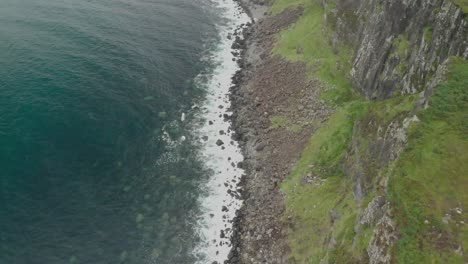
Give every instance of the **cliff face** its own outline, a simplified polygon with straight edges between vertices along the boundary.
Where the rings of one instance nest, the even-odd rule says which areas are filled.
[[[468,29],[466,16],[461,9],[450,0],[400,0],[392,1],[370,0],[340,0],[335,2],[324,1],[323,6],[325,10],[331,6],[331,11],[325,13],[325,19],[333,30],[330,37],[332,46],[337,49],[343,46],[351,46],[354,53],[352,60],[352,67],[347,76],[355,90],[371,102],[377,100],[387,107],[371,106],[355,120],[352,135],[342,168],[348,178],[352,180],[354,197],[358,205],[355,221],[355,236],[351,249],[359,238],[362,229],[372,230],[372,235],[363,254],[356,259],[360,263],[402,263],[406,261],[417,263],[433,260],[461,263],[467,259],[463,252],[465,230],[453,229],[445,233],[435,227],[430,231],[415,227],[416,223],[404,224],[398,222],[407,221],[412,216],[407,211],[421,208],[402,208],[405,202],[394,189],[389,191],[388,182],[402,180],[394,175],[395,166],[403,166],[402,154],[412,139],[408,130],[412,123],[420,123],[418,116],[423,108],[431,107],[429,103],[436,87],[445,80],[448,74],[449,57],[458,57],[466,60],[468,56]],[[439,250],[439,256],[455,252],[459,259],[446,256],[438,258],[425,253],[403,256],[395,244],[405,239],[419,242],[419,247],[410,250]],[[329,256],[337,248],[333,245],[321,262],[338,262]],[[438,233],[439,239],[430,239],[420,238],[431,232]],[[400,102],[391,104],[395,108],[406,106],[394,112],[387,105],[392,99]],[[419,234],[413,231],[411,240],[406,233],[406,228],[415,228]],[[417,220],[429,224],[430,213],[425,221],[420,213]],[[450,208],[445,207],[445,217],[451,218]],[[464,93],[458,94],[465,100],[468,87],[463,87]],[[419,93],[411,99],[394,99]],[[411,192],[413,187],[406,186],[405,192]],[[460,206],[467,201],[458,197]],[[415,153],[424,151],[422,145]],[[457,183],[466,185],[466,179]],[[443,240],[452,240],[441,246]],[[465,101],[462,111],[467,111]],[[436,177],[451,177],[447,174]],[[435,208],[428,202],[427,207]],[[408,242],[407,247],[415,246]],[[465,167],[464,176],[468,175]],[[437,195],[430,192],[426,195]],[[462,78],[466,81],[466,73]],[[448,221],[442,220],[447,226]],[[440,200],[448,201],[445,197]]]
[[[468,112],[468,71],[466,60],[468,56],[468,26],[466,16],[460,8],[450,0],[336,0],[324,0],[318,4],[297,0],[291,0],[291,6],[305,6],[304,16],[290,29],[279,35],[276,53],[292,60],[305,61],[313,70],[312,75],[330,87],[329,91],[336,91],[332,98],[339,98],[349,88],[360,93],[357,97],[350,96],[330,102],[337,110],[313,135],[292,172],[283,185],[286,196],[286,213],[290,219],[289,237],[292,254],[290,261],[300,263],[464,263],[468,260],[463,251],[468,245],[464,223],[465,213],[455,214],[456,208],[462,208],[468,201],[462,190],[468,186],[467,156],[459,152],[460,146],[467,149],[466,126],[455,125],[462,123]],[[322,184],[305,184],[310,178],[322,180]],[[325,42],[317,42],[318,35],[312,32],[321,32]],[[342,75],[349,83],[337,81]],[[275,6],[284,5],[284,1],[277,1]],[[320,44],[321,53],[314,52]],[[328,221],[322,218],[328,214]],[[310,36],[307,40],[300,36]]]
[[[468,214],[464,208],[468,203],[468,125],[468,27],[466,14],[454,3],[464,3],[459,0],[273,0],[268,15],[256,23],[246,35],[245,59],[240,62],[243,69],[233,80],[237,84],[233,88],[234,122],[246,159],[244,165],[249,173],[245,180],[244,191],[245,202],[237,222],[230,263],[451,263],[468,263],[465,251],[468,246]]]
[[[369,99],[384,99],[397,95],[412,94],[423,90],[426,84],[436,72],[439,66],[450,56],[468,57],[467,21],[462,11],[449,0],[398,0],[392,1],[370,0],[341,0],[336,2],[336,8],[332,11],[327,19],[334,24],[337,39],[347,41],[356,51],[350,76],[353,86]]]

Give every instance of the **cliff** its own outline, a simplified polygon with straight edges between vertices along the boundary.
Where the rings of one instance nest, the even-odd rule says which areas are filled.
[[[350,73],[350,79],[354,88],[358,90],[368,99],[385,99],[394,96],[415,93],[424,89],[439,67],[449,56],[460,56],[466,58],[468,54],[467,45],[467,22],[462,10],[449,0],[419,1],[415,0],[401,1],[342,1],[334,3],[325,3],[325,5],[337,5],[325,18],[336,29],[334,38],[348,43],[356,51]]]
[[[466,190],[468,186],[468,29],[466,13],[467,5],[462,1],[436,0],[322,0],[276,0],[271,3],[268,16],[257,23],[247,34],[246,58],[241,63],[245,71],[238,74],[233,97],[235,108],[235,123],[247,157],[246,166],[249,172],[245,185],[246,203],[240,214],[238,236],[234,241],[235,263],[467,263],[468,259],[465,252],[468,246],[467,214],[464,209],[468,201]]]

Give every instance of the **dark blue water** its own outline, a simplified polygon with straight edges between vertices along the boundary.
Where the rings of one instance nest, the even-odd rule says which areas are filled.
[[[191,144],[176,144],[182,135],[190,137],[180,119],[181,113],[204,95],[193,83],[194,77],[210,66],[200,60],[216,41],[216,16],[208,1],[196,0],[1,0],[0,5],[0,264],[111,263],[190,263],[194,261],[190,252],[197,240],[189,217],[196,212],[197,183],[205,174]],[[174,142],[163,139],[165,131]]]

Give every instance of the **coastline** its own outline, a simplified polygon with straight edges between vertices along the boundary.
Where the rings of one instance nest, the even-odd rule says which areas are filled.
[[[211,171],[210,176],[200,184],[201,195],[198,199],[201,211],[197,217],[196,232],[200,238],[192,253],[197,259],[196,263],[220,263],[227,258],[231,247],[229,240],[232,230],[232,223],[236,211],[240,208],[242,201],[236,189],[243,173],[242,169],[235,165],[243,161],[243,157],[237,143],[231,139],[233,132],[230,128],[231,123],[227,117],[231,114],[230,110],[229,90],[231,78],[235,72],[239,69],[235,55],[238,49],[231,47],[234,40],[230,36],[235,32],[241,31],[245,24],[249,21],[249,17],[239,7],[234,1],[214,1],[217,7],[227,19],[218,26],[220,41],[210,56],[210,60],[215,66],[214,70],[204,75],[198,76],[200,86],[205,86],[207,94],[201,106],[195,105],[191,108],[197,112],[192,129],[193,136],[198,139],[200,147],[200,158],[204,160],[205,168]],[[180,118],[183,122],[184,115]]]

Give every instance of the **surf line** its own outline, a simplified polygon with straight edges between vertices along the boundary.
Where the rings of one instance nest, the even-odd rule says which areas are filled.
[[[240,51],[236,42],[243,38],[242,33],[243,29],[251,20],[249,16],[237,2],[232,0],[212,0],[216,8],[222,12],[222,16],[225,20],[223,25],[219,27],[220,40],[210,60],[216,65],[214,70],[205,81],[207,95],[201,107],[200,119],[206,122],[194,132],[201,143],[201,157],[205,163],[206,168],[212,172],[208,180],[202,187],[202,195],[198,198],[202,213],[198,219],[196,227],[196,231],[201,240],[195,247],[193,254],[197,259],[197,264],[214,263],[222,263],[226,260],[231,249],[231,243],[232,227],[236,212],[243,205],[237,187],[244,172],[239,165],[244,159],[237,141],[232,139],[231,123],[228,117],[232,114],[229,110],[231,104],[229,96],[233,76],[240,69],[237,62]]]

